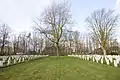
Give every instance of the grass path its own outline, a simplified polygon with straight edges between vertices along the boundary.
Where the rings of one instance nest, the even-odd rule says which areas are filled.
[[[47,57],[49,58],[45,58],[32,61],[24,63],[19,64],[5,68],[3,73],[0,72],[0,80],[120,80],[120,68],[115,68],[111,66],[108,66],[88,61],[76,59],[76,58],[65,57],[61,57],[61,58],[57,60],[56,57]]]

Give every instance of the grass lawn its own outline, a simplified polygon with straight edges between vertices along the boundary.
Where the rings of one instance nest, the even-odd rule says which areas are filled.
[[[104,65],[95,63],[90,61],[80,60],[76,58],[66,57],[61,57],[61,58],[57,60],[56,57],[47,57],[49,58],[45,58],[36,60],[23,63],[8,67],[4,68],[4,71],[2,72],[0,72],[0,80],[120,80],[120,68],[115,68],[111,66]]]

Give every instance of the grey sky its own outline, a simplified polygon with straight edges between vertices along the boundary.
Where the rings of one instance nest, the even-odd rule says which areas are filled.
[[[31,21],[35,19],[35,17],[39,16],[41,12],[47,5],[51,3],[51,0],[0,0],[0,21],[7,23],[11,28],[12,26],[13,31],[17,32],[26,31],[30,30],[33,25],[32,24],[33,22]]]
[[[120,0],[117,0],[116,3],[116,10],[119,14],[120,12]]]
[[[30,31],[32,26],[33,26],[33,21],[31,20],[36,20],[34,19],[38,16],[40,16],[40,14],[43,10],[43,9],[49,5],[54,1],[52,0],[0,0],[0,22],[4,22],[8,24],[12,29],[14,32],[29,31]],[[74,16],[74,15],[78,17],[74,17],[74,19],[77,23],[77,24],[73,26],[76,27],[72,29],[85,31],[85,28],[83,28],[84,24],[84,22],[85,18],[83,16],[87,17],[89,15],[84,14],[86,15],[80,15],[78,14],[79,16],[77,16],[77,12],[75,14],[74,11],[72,15]],[[116,8],[116,11],[119,12],[120,12],[120,0],[115,0],[116,3],[116,6],[114,3],[114,8]],[[75,6],[78,6],[79,4],[77,5],[76,3],[82,3],[82,1],[77,0],[73,1],[75,0],[67,0],[70,1],[71,4],[74,3],[76,4]],[[77,9],[78,12],[79,7],[78,9],[78,7],[77,8],[73,6],[71,6],[75,8],[72,8],[74,9],[72,10]],[[53,0],[57,2],[63,1],[64,0]],[[83,11],[87,11],[88,10],[89,12],[89,5],[87,10],[83,10]],[[83,20],[76,19],[79,17]],[[111,1],[112,4],[112,1],[115,1],[113,0],[109,0],[107,1]],[[94,0],[93,1],[93,6],[94,4]],[[103,8],[102,5],[101,8]],[[79,12],[81,13],[80,10]],[[81,29],[78,28],[80,27]],[[84,5],[83,7],[85,7]],[[93,9],[92,11],[94,11]],[[91,13],[90,11],[89,13]]]

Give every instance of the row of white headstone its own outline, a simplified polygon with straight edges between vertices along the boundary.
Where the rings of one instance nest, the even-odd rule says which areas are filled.
[[[91,61],[103,64],[104,63],[108,65],[113,64],[115,66],[113,67],[118,67],[120,64],[120,55],[69,55],[67,56],[79,58],[85,60]]]
[[[0,63],[0,67],[4,67],[4,63],[6,63],[6,66],[8,66],[12,64],[15,64],[27,61],[37,59],[43,57],[48,57],[48,55],[14,55],[10,56],[0,56],[0,60],[1,58]]]

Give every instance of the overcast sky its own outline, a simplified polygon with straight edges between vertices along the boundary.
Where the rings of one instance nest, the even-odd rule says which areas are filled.
[[[33,21],[31,20],[35,20],[35,18],[39,16],[43,10],[43,9],[49,5],[53,2],[53,0],[0,0],[0,22],[4,22],[8,24],[12,29],[15,32],[29,31],[33,25]],[[85,21],[84,23],[86,17],[92,12],[97,9],[105,8],[110,9],[115,9],[117,13],[120,13],[120,0],[68,0],[71,5],[72,5],[71,8],[71,12],[73,16],[73,21],[74,19],[76,24],[73,25],[74,28],[72,29],[77,30],[81,32],[85,32],[87,31],[84,25],[85,25]],[[117,31],[117,35],[119,35],[120,34],[119,31],[120,33],[120,28],[118,28]],[[58,3],[64,1],[62,0],[54,0],[54,1],[58,2]]]

